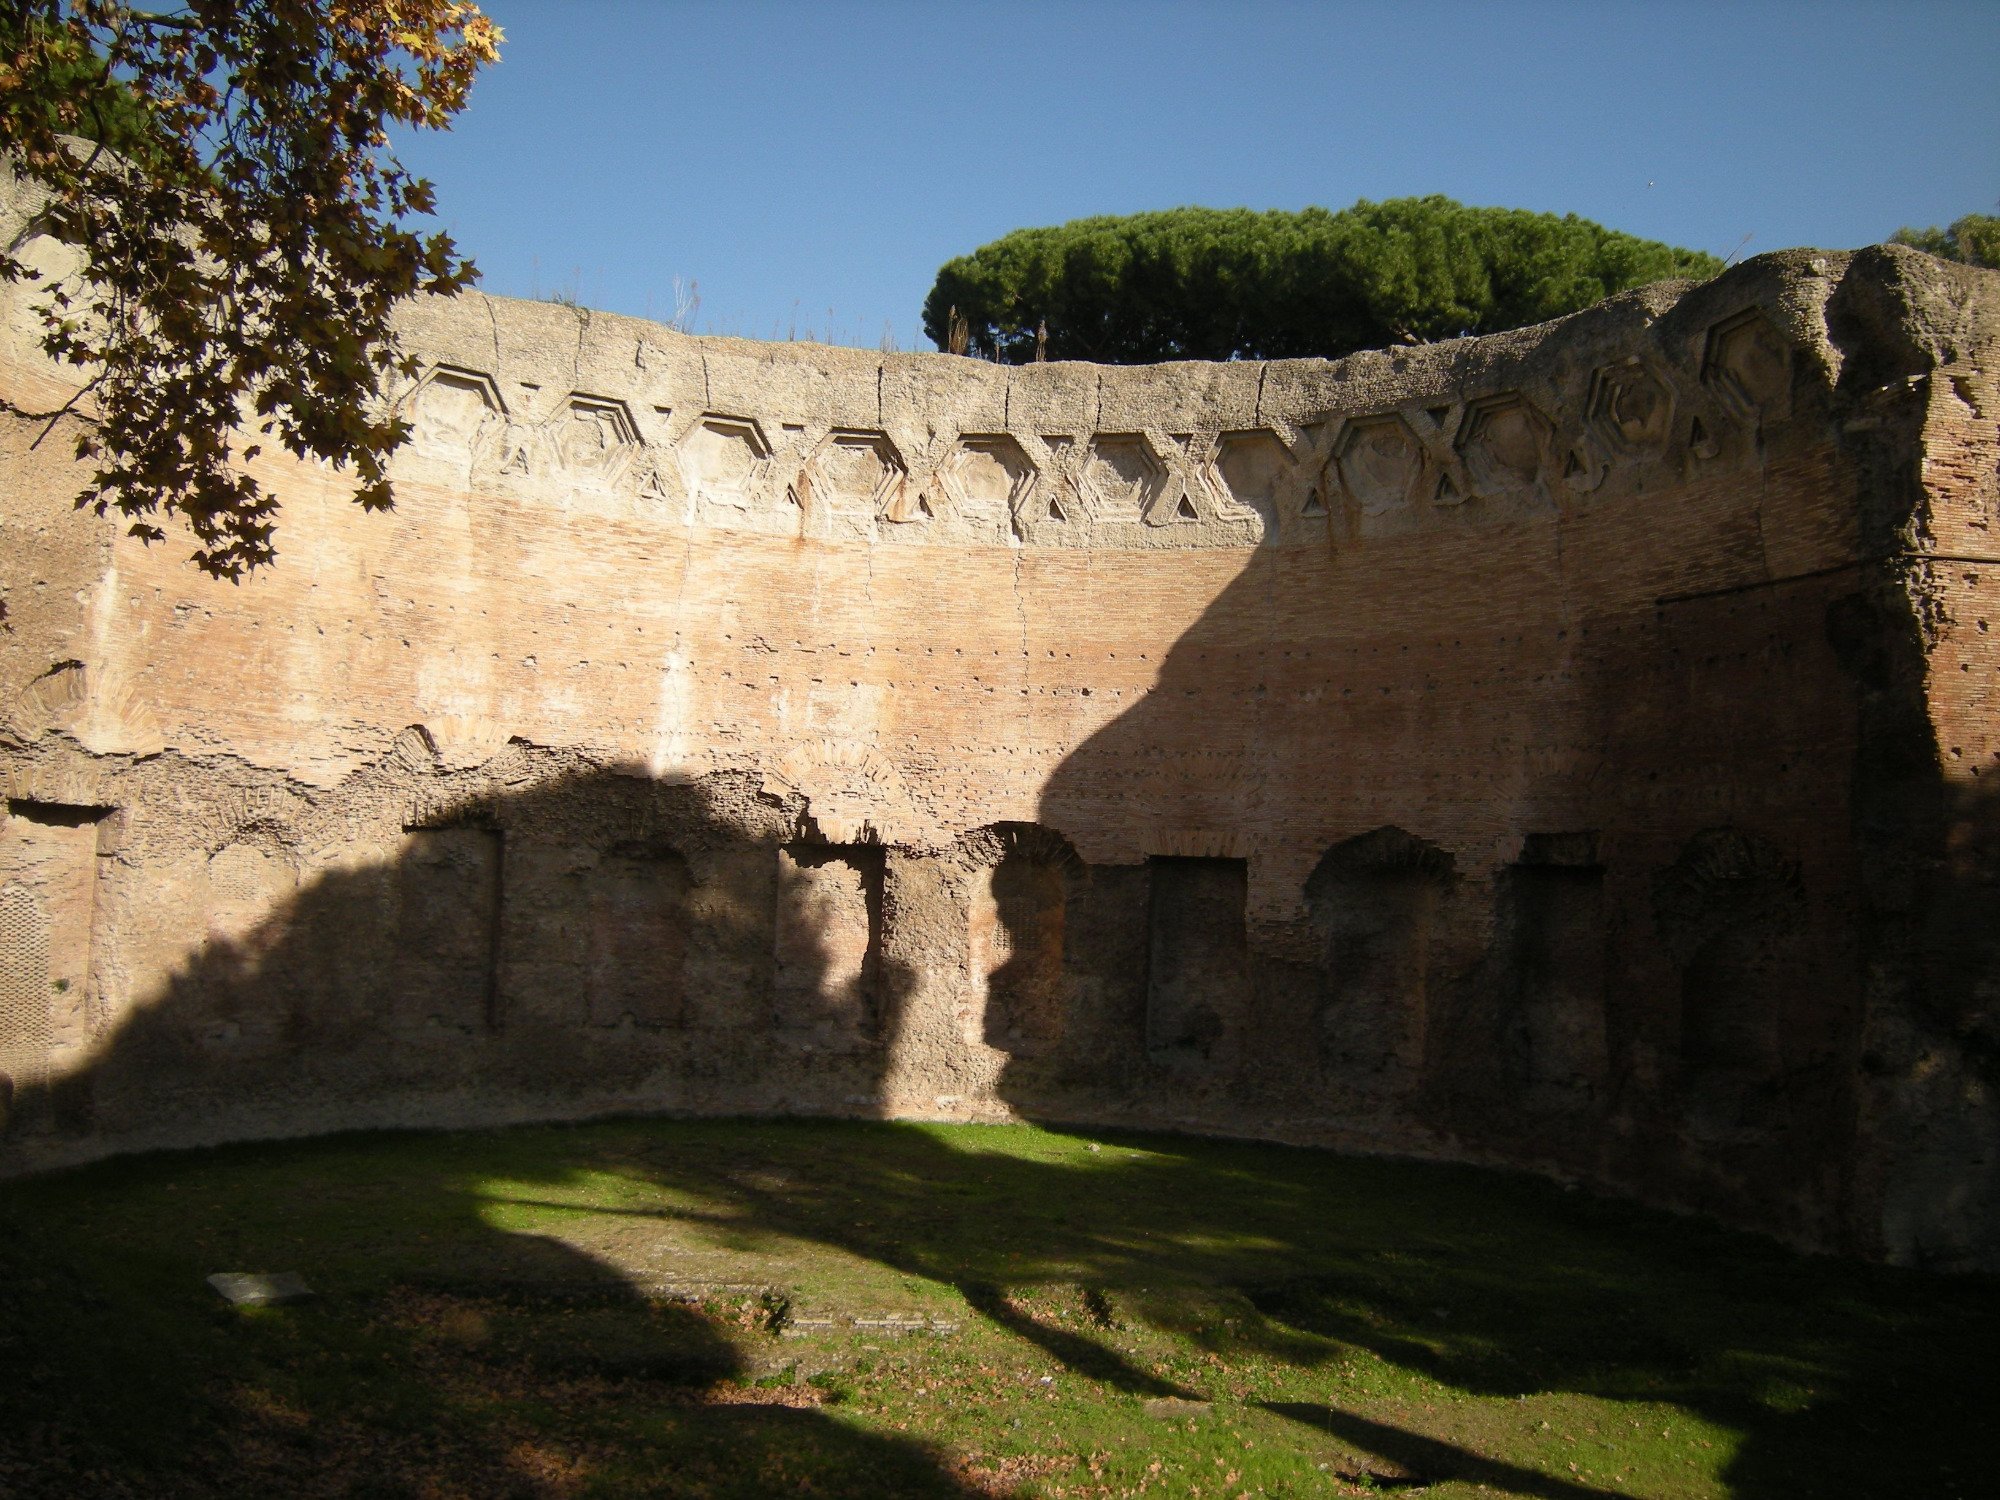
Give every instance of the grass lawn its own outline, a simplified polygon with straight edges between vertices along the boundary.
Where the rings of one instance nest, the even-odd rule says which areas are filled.
[[[1990,1279],[1937,1279],[1797,1256],[1756,1240],[1506,1174],[1234,1143],[1034,1128],[833,1123],[625,1121],[452,1134],[381,1134],[133,1158],[0,1187],[0,1496],[1308,1496],[1398,1492],[1440,1497],[1989,1496],[2000,1494],[2000,1288]],[[285,1307],[231,1308],[203,1282],[211,1271],[298,1271],[319,1295]]]

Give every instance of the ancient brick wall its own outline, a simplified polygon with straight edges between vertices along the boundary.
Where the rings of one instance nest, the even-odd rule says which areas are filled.
[[[2000,294],[1993,277],[1885,250],[1763,257],[1705,285],[1652,287],[1543,328],[1328,362],[1030,367],[686,337],[632,319],[474,297],[412,308],[403,329],[423,373],[391,397],[413,426],[392,516],[360,514],[334,473],[260,467],[285,502],[276,568],[233,587],[70,509],[69,416],[36,441],[63,389],[9,308],[0,752],[9,806],[0,834],[0,1067],[11,1079],[1,1162],[16,1167],[150,1145],[378,1123],[470,1122],[636,1109],[1110,1120],[1527,1165],[1862,1254],[1951,1266],[2000,1259],[1992,893],[1999,882],[1993,632]]]

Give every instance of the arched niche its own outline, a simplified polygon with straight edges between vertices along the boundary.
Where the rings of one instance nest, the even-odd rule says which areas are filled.
[[[1429,952],[1440,896],[1454,876],[1454,858],[1439,846],[1391,825],[1336,843],[1323,857],[1305,885],[1308,914],[1322,945],[1323,980],[1315,1013],[1315,1039],[1323,1068],[1364,1088],[1395,1072],[1416,1073],[1424,1060],[1429,1010]]]
[[[1501,874],[1496,948],[1501,980],[1502,1044],[1520,1101],[1532,1114],[1575,1114],[1603,1102],[1609,1074],[1606,1014],[1607,939],[1604,900],[1604,869],[1598,858],[1595,833],[1528,834],[1519,859]]]
[[[663,842],[623,842],[606,851],[589,884],[589,954],[587,1018],[591,1025],[631,1025],[659,1028],[684,1025],[687,1000],[686,972],[690,922],[689,895],[693,883],[685,857]]]
[[[780,848],[774,949],[774,1004],[778,1029],[795,1042],[829,1051],[845,1052],[872,1047],[879,1039],[880,988],[885,850],[879,845],[800,842]]]
[[[1248,861],[1239,857],[1177,855],[1149,857],[1149,931],[1145,1037],[1150,1060],[1171,1066],[1214,1065],[1228,1060],[1251,1010],[1252,980],[1246,924]]]
[[[967,908],[968,981],[959,1020],[965,1037],[1021,1058],[1052,1053],[1062,1042],[1069,1024],[1069,991],[1065,970],[1069,887],[1082,868],[1073,848],[1061,834],[1033,823],[1001,823],[979,831],[965,842],[973,864]]]
[[[1722,827],[1695,834],[1654,882],[1654,910],[1658,932],[1679,974],[1678,1070],[1684,1119],[1698,1135],[1726,1135],[1759,1127],[1787,1072],[1782,1039],[1782,1004],[1787,981],[1800,970],[1798,947],[1803,898],[1798,869],[1770,841],[1740,828]]]

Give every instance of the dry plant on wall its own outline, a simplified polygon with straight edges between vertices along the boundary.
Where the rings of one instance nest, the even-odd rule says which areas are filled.
[[[676,275],[672,279],[674,309],[667,326],[680,333],[691,333],[701,300],[697,281]]]
[[[377,400],[386,377],[413,372],[390,340],[391,309],[415,291],[454,292],[476,274],[443,233],[421,236],[401,227],[405,217],[433,211],[431,184],[407,174],[387,148],[390,125],[443,129],[463,107],[477,69],[496,59],[501,33],[470,0],[185,0],[164,14],[112,0],[15,0],[0,10],[0,151],[43,201],[31,227],[75,252],[77,270],[61,276],[36,271],[15,249],[0,251],[0,278],[37,284],[45,352],[79,369],[96,419],[76,445],[93,470],[80,504],[124,515],[134,536],[157,541],[169,516],[191,529],[201,569],[231,578],[272,560],[278,500],[243,468],[266,441],[357,475],[356,502],[375,510],[392,502],[385,463],[407,431]]]

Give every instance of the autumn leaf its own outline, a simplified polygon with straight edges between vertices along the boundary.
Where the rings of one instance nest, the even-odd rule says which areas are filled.
[[[171,517],[193,532],[197,566],[233,578],[272,560],[278,501],[242,472],[233,432],[241,411],[256,411],[288,451],[364,475],[356,500],[372,509],[391,503],[382,463],[407,434],[401,423],[360,419],[377,401],[383,372],[407,368],[392,342],[390,320],[397,303],[418,292],[453,293],[476,275],[443,234],[419,238],[404,222],[434,208],[431,184],[410,176],[387,151],[387,122],[442,129],[463,108],[477,70],[497,59],[501,33],[471,0],[191,0],[164,14],[114,0],[18,0],[0,11],[0,151],[48,196],[39,227],[78,252],[78,272],[42,294],[43,350],[91,380],[97,418],[76,449],[100,462],[78,504],[128,519],[132,535],[158,540]],[[0,250],[0,280],[33,281],[35,272]]]

